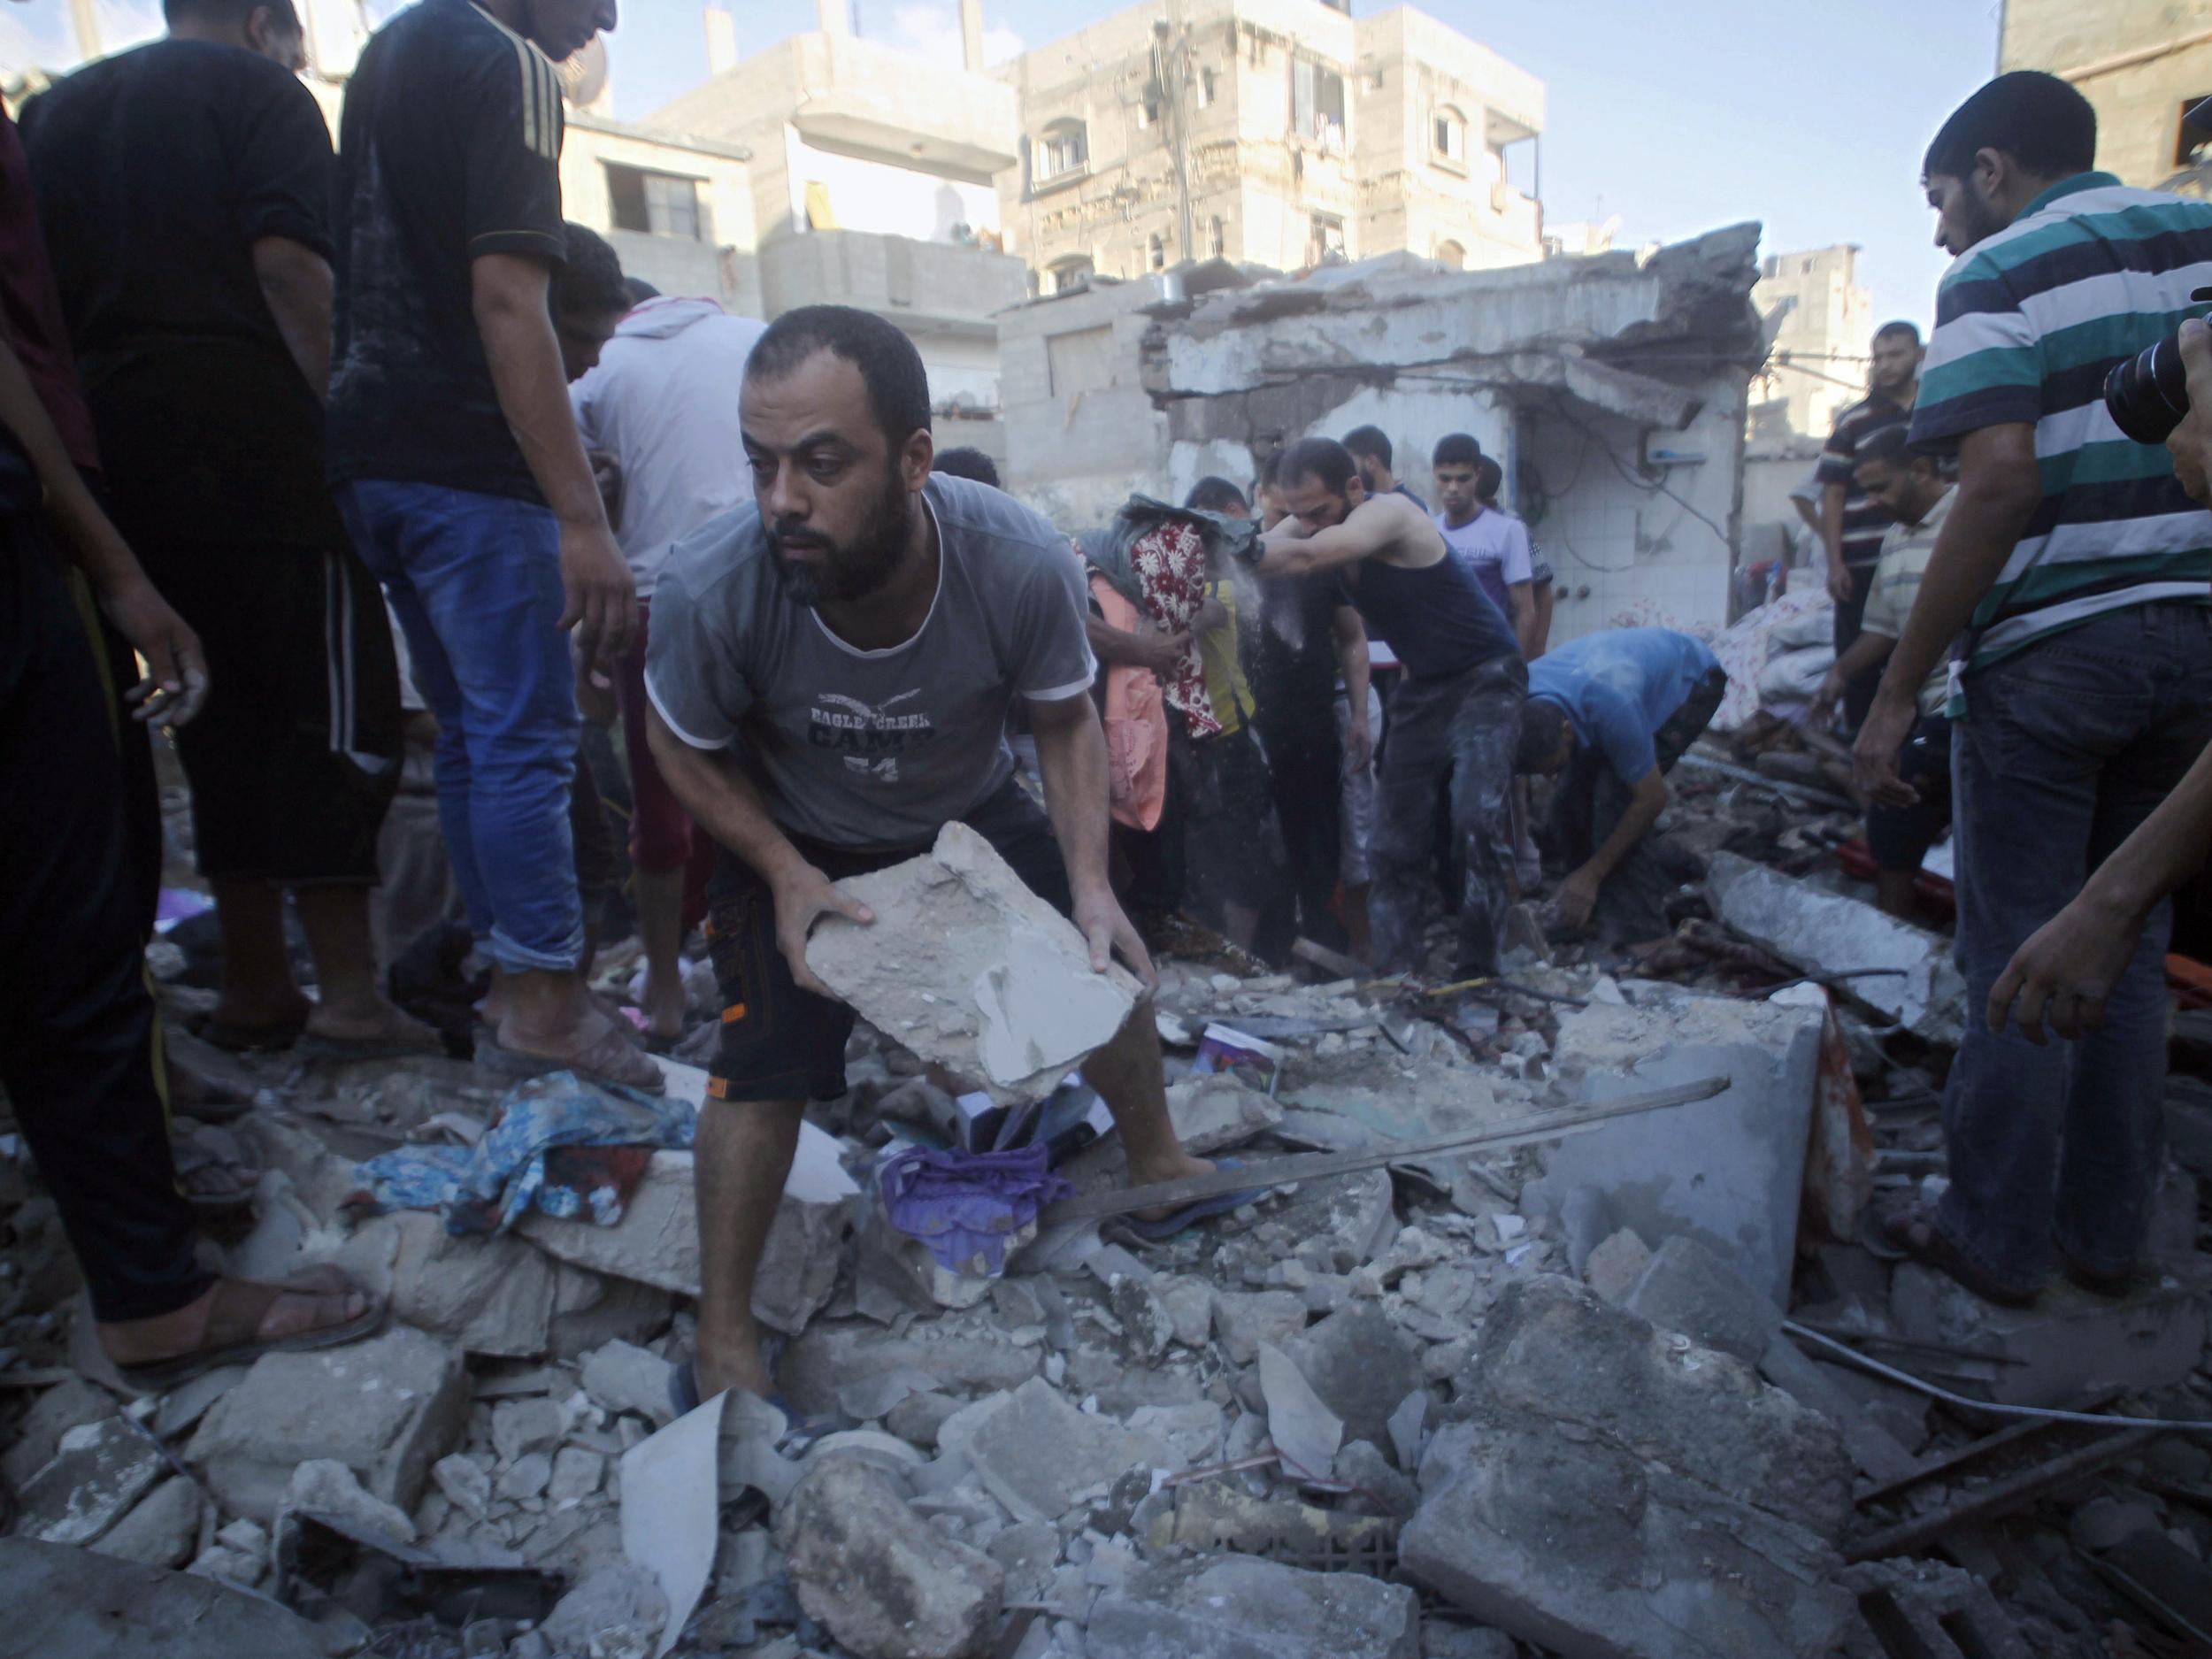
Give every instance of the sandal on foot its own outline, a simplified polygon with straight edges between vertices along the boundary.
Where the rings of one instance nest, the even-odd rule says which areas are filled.
[[[1231,1212],[1245,1204],[1256,1202],[1265,1194],[1262,1189],[1248,1189],[1202,1198],[1154,1221],[1133,1215],[1126,1217],[1123,1224],[1147,1243],[1163,1243],[1197,1223]],[[1225,1171],[1242,1167],[1239,1159],[1223,1158],[1216,1160],[1216,1170]]]
[[[177,1135],[173,1141],[173,1160],[180,1191],[196,1211],[204,1214],[226,1214],[250,1206],[262,1169],[260,1163],[250,1156],[230,1156],[188,1133]],[[228,1193],[194,1191],[187,1184],[191,1177],[213,1171],[231,1180],[234,1190]]]
[[[336,1299],[358,1290],[358,1286],[328,1273],[311,1270],[291,1281],[271,1283],[230,1279],[218,1280],[200,1346],[188,1353],[163,1360],[115,1367],[120,1378],[134,1388],[161,1393],[215,1369],[248,1363],[266,1354],[317,1350],[341,1346],[370,1335],[382,1325],[388,1309],[384,1300],[371,1297],[364,1312],[350,1318],[313,1326],[282,1336],[263,1336],[260,1328],[273,1305],[285,1295]]]
[[[780,1390],[763,1397],[765,1402],[783,1415],[787,1425],[778,1447],[807,1446],[838,1429],[838,1419],[829,1416],[810,1416],[802,1411]],[[687,1416],[703,1403],[700,1394],[693,1360],[688,1357],[672,1363],[668,1383],[669,1402],[678,1417]]]
[[[536,1055],[508,1047],[491,1035],[480,1035],[475,1048],[475,1064],[488,1070],[515,1079],[523,1079],[570,1071],[592,1081],[626,1087],[655,1096],[665,1092],[664,1073],[618,1030],[609,1030],[575,1056],[565,1057]]]
[[[2113,1301],[2123,1301],[2151,1283],[2151,1274],[2142,1263],[2132,1263],[2116,1274],[2093,1270],[2060,1247],[2054,1245],[2054,1251],[2063,1275],[2076,1286],[2093,1295]]]
[[[1916,1260],[1947,1275],[1982,1300],[2004,1307],[2024,1308],[2035,1304],[2040,1289],[2021,1290],[2004,1283],[1971,1261],[1925,1212],[1909,1208],[1886,1218],[1882,1230],[1889,1242]]]
[[[321,1035],[310,1031],[303,1033],[293,1050],[301,1057],[343,1063],[445,1056],[444,1042],[434,1030],[419,1039],[393,1037],[354,1038]]]
[[[296,1018],[288,1018],[267,1024],[243,1025],[219,1020],[211,1013],[195,1016],[186,1023],[188,1032],[213,1047],[235,1054],[276,1053],[291,1050],[305,1029],[309,1015],[303,1011]]]

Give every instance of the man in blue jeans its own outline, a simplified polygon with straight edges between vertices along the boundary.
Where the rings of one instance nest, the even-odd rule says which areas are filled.
[[[387,589],[408,638],[415,674],[441,728],[436,758],[442,825],[472,930],[496,968],[480,1059],[515,1073],[565,1068],[653,1091],[660,1072],[591,1000],[582,972],[586,946],[567,812],[579,724],[569,627],[584,664],[619,661],[635,622],[635,588],[611,533],[572,415],[547,287],[566,254],[557,167],[564,127],[555,65],[616,23],[616,0],[425,0],[397,15],[369,44],[348,85],[334,196],[339,282],[328,426],[329,472],[358,550]]]
[[[2186,496],[2167,451],[2126,442],[2100,400],[2108,368],[2169,334],[2212,277],[2212,204],[2126,188],[2093,166],[2096,118],[2081,94],[2052,76],[2022,72],[1998,77],[1960,107],[1933,141],[1924,170],[1941,245],[1958,257],[1944,282],[1910,437],[1916,447],[1958,452],[1961,480],[1855,753],[1859,784],[1870,799],[1909,804],[1897,751],[1916,719],[1916,693],[1952,641],[1953,778],[1960,908],[1956,953],[1973,1010],[1983,1009],[2017,948],[2055,918],[2182,778],[2212,734],[2212,518]],[[2110,989],[2102,1028],[2055,1049],[1970,1021],[1945,1098],[1950,1185],[1933,1212],[1893,1217],[1893,1240],[1986,1299],[2016,1304],[2035,1299],[2053,1263],[2093,1294],[2124,1294],[2137,1273],[2161,1159],[2167,1002],[2162,963],[2171,918],[2158,904]]]

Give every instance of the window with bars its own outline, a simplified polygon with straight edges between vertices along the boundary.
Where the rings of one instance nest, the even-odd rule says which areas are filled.
[[[1050,180],[1088,165],[1087,129],[1081,121],[1068,120],[1047,127],[1039,145],[1038,171],[1040,180]]]
[[[612,226],[617,229],[697,242],[712,240],[711,211],[703,198],[698,179],[607,163],[605,166]]]

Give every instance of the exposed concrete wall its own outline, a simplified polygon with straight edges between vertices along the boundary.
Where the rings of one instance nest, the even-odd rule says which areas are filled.
[[[1151,321],[1141,310],[1162,298],[1161,283],[1148,280],[1034,303],[999,315],[1000,397],[1005,413],[1008,487],[1064,527],[1076,531],[1101,522],[1134,489],[1162,496],[1172,488],[1166,417],[1155,408],[1141,380],[1141,348]]]
[[[2212,27],[2212,16],[2200,0],[2103,0],[2089,7],[2065,0],[2006,0],[1999,67],[2042,69],[2071,80],[2096,108],[2099,119],[2099,165],[2138,187],[2154,188],[2176,172],[2180,114],[2188,101],[2212,95],[2212,40],[2198,39]],[[2108,68],[2100,66],[2140,51],[2144,60]]]
[[[1763,319],[1786,305],[1769,365],[1754,386],[1755,435],[1764,443],[1783,442],[1794,434],[1825,440],[1841,410],[1863,396],[1875,319],[1870,290],[1855,282],[1855,245],[1841,244],[1823,249],[1774,254],[1764,259],[1752,300]]]
[[[987,320],[992,312],[1024,300],[1027,276],[1018,259],[987,250],[919,241],[902,236],[840,230],[812,232],[772,239],[759,250],[764,296],[772,315],[802,304],[833,300],[912,323],[918,339],[932,330],[960,324],[983,343],[987,356],[995,358],[995,331]]]
[[[751,169],[735,147],[687,134],[633,126],[570,111],[560,167],[564,215],[603,234],[615,248],[626,273],[641,277],[665,293],[711,297],[739,315],[761,315],[762,292],[757,260]],[[614,228],[606,169],[609,164],[694,179],[712,223],[701,241]]]

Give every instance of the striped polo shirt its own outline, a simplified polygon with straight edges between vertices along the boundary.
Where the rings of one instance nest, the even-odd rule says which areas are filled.
[[[1841,551],[1845,565],[1855,570],[1871,566],[1879,557],[1885,534],[1893,522],[1887,511],[1858,487],[1855,471],[1859,449],[1885,427],[1905,426],[1911,419],[1910,410],[1878,393],[1847,407],[1838,418],[1817,465],[1816,476],[1822,486],[1838,485],[1846,491],[1840,529]]]
[[[2006,228],[1962,254],[1943,278],[1910,435],[1916,448],[1948,453],[1968,432],[2008,423],[2032,423],[2044,497],[1961,642],[1970,668],[1985,667],[2048,635],[2119,608],[2165,601],[2212,604],[2212,515],[2185,496],[2165,448],[2135,444],[2118,431],[2101,399],[2109,368],[2165,336],[2191,311],[2191,291],[2212,283],[2212,203],[2124,187],[2107,173],[2085,173],[2054,185]]]

